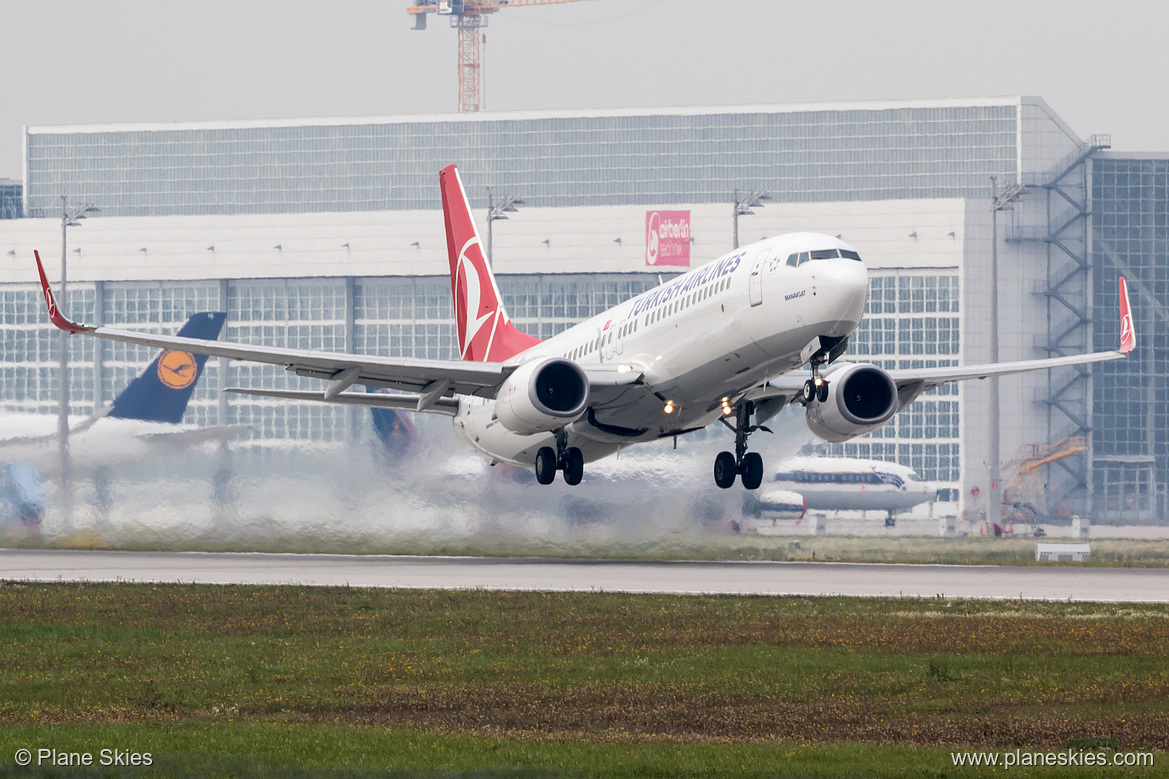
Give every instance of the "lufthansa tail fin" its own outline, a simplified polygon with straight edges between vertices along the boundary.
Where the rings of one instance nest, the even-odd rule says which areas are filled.
[[[541,341],[517,329],[507,315],[492,271],[487,263],[456,166],[450,164],[440,172],[440,184],[448,249],[454,307],[461,360],[484,362],[501,362],[537,344]]]
[[[146,370],[131,382],[113,401],[108,417],[130,419],[176,424],[180,423],[207,359],[207,355],[196,355],[186,351],[166,350],[157,357]],[[221,312],[205,312],[193,315],[176,335],[183,337],[217,341],[227,316]]]

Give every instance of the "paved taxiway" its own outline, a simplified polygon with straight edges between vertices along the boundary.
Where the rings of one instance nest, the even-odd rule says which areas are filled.
[[[424,588],[673,593],[781,594],[1048,599],[1059,600],[1169,602],[1169,569],[912,565],[792,562],[665,562],[492,558],[318,555],[239,553],[181,553],[37,550],[0,550],[0,579],[36,581],[116,581],[233,584],[286,584]]]

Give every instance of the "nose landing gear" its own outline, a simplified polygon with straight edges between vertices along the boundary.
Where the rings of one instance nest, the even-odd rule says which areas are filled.
[[[536,452],[535,469],[537,482],[544,485],[550,484],[554,481],[557,470],[563,470],[566,484],[574,486],[580,484],[583,478],[584,459],[581,449],[567,446],[567,435],[563,429],[556,431],[556,450],[548,446],[542,447]]]
[[[735,453],[724,451],[717,455],[714,466],[715,485],[723,489],[730,488],[734,483],[736,476],[741,476],[743,487],[749,490],[756,490],[762,483],[764,469],[762,457],[757,452],[747,452],[747,440],[749,435],[758,430],[773,432],[763,425],[752,425],[751,420],[756,405],[750,401],[743,401],[737,408],[736,421],[733,426],[724,418],[720,420],[736,433]]]

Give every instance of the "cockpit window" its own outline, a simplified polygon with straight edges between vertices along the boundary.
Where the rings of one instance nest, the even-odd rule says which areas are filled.
[[[792,267],[798,267],[798,260],[799,256],[798,253],[793,253],[787,258],[786,265]]]
[[[840,250],[840,256],[844,258],[859,261],[861,260],[860,256],[857,252],[850,250],[844,250]]]
[[[809,261],[809,252],[801,252],[799,255],[799,265],[802,265]]]
[[[811,260],[820,260],[836,258],[839,256],[837,249],[825,249],[823,250],[816,250],[811,252]]]

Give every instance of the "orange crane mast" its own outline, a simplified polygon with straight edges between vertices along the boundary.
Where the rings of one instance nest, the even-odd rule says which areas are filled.
[[[489,16],[506,7],[520,7],[581,2],[585,0],[421,0],[416,4],[408,7],[407,12],[415,17],[415,30],[426,30],[427,16],[432,13],[449,16],[451,27],[458,29],[458,75],[459,113],[480,111],[483,74],[480,29],[487,26]]]

